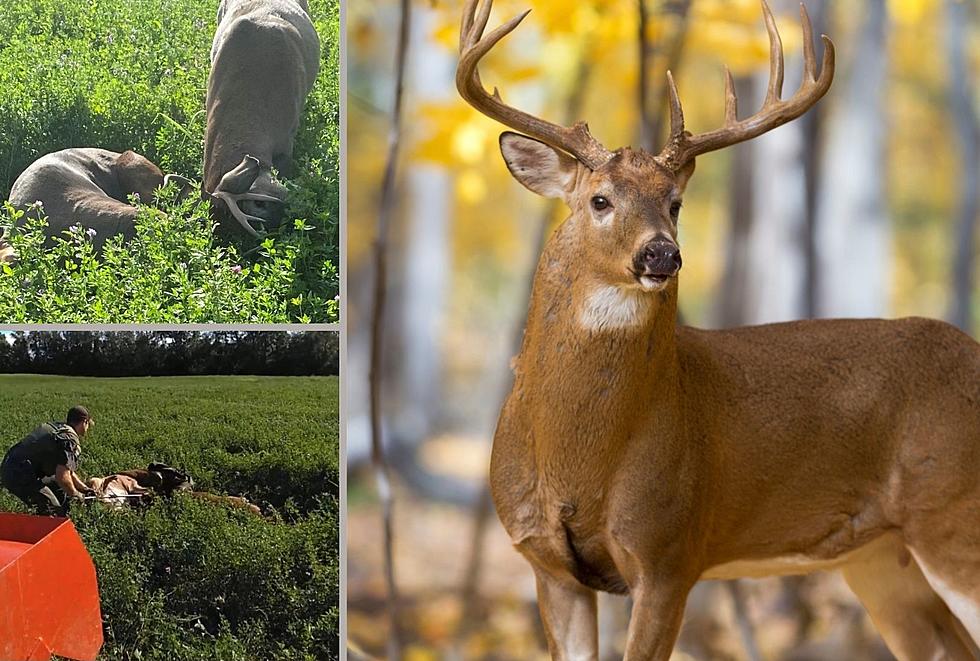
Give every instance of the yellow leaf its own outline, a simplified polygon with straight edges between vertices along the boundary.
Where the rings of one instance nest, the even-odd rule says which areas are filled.
[[[914,25],[923,19],[926,14],[938,10],[938,4],[937,0],[888,0],[888,11],[894,18],[896,22],[904,26],[910,26]]]
[[[483,176],[479,171],[471,169],[467,169],[460,174],[456,181],[457,196],[462,203],[469,205],[474,205],[480,203],[486,198],[487,192],[487,187],[486,182]]]

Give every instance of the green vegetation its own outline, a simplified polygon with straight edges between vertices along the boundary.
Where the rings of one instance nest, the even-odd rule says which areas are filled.
[[[74,507],[72,517],[96,564],[107,636],[101,659],[333,659],[338,657],[339,579],[339,459],[338,380],[331,377],[203,377],[101,378],[0,375],[0,418],[4,450],[44,420],[61,418],[69,406],[81,402],[92,411],[98,425],[83,441],[82,473],[86,477],[143,466],[157,460],[189,471],[202,491],[244,495],[257,504],[271,506],[277,513],[267,520],[243,511],[179,496],[171,500],[157,499],[146,511],[115,510],[96,504]],[[25,511],[22,503],[0,488],[0,510]]]
[[[296,139],[289,214],[291,220],[257,247],[250,240],[231,247],[215,239],[206,205],[172,204],[175,191],[167,191],[159,203],[165,214],[144,213],[139,241],[125,246],[116,245],[100,257],[85,248],[82,236],[67,236],[55,247],[43,245],[41,227],[33,226],[10,237],[21,258],[0,273],[0,320],[23,322],[111,321],[116,322],[328,322],[337,320],[339,245],[339,0],[310,0],[311,12],[321,40],[322,66]],[[165,170],[201,180],[206,84],[217,2],[208,0],[8,0],[0,10],[0,184],[0,201],[6,198],[17,175],[40,155],[70,147],[92,146],[118,151],[134,149]],[[9,227],[18,219],[10,208],[0,211],[0,224]]]

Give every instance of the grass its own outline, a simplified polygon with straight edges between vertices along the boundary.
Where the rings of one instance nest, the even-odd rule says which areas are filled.
[[[0,320],[22,322],[284,322],[336,322],[339,285],[339,0],[311,0],[311,12],[321,40],[321,72],[308,100],[296,141],[288,223],[258,247],[249,239],[235,246],[216,240],[205,210],[167,204],[168,196],[159,204],[165,216],[145,213],[140,223],[147,226],[141,246],[118,246],[112,255],[77,257],[76,237],[68,235],[54,248],[40,241],[44,228],[34,227],[11,237],[21,260],[0,272]],[[6,199],[14,179],[40,155],[66,148],[88,146],[120,151],[133,148],[163,168],[200,181],[203,160],[204,108],[211,41],[214,35],[216,2],[204,0],[7,0],[0,9],[0,178],[0,200]],[[161,298],[155,281],[129,287],[125,305],[111,295],[114,287],[130,283],[130,274],[150,271],[213,303],[188,305],[182,295]],[[174,245],[202,253],[199,268],[190,267]],[[13,226],[19,218],[9,209],[0,212],[0,225]],[[39,270],[71,277],[49,277],[43,287],[36,284]],[[246,282],[223,276],[245,271],[251,274]]]
[[[8,448],[44,420],[60,419],[71,405],[82,402],[92,413],[98,424],[83,441],[82,475],[86,477],[143,466],[157,460],[189,471],[199,488],[217,493],[243,494],[256,503],[271,506],[277,514],[269,519],[180,496],[170,501],[159,499],[145,511],[115,511],[95,504],[73,508],[72,518],[97,566],[106,637],[101,659],[335,659],[338,655],[339,597],[339,453],[338,380],[334,377],[195,377],[105,378],[0,375],[0,425]],[[0,511],[26,511],[18,500],[0,488]]]

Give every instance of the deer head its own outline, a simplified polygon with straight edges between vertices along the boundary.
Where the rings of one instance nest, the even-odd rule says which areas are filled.
[[[477,68],[481,58],[526,17],[529,10],[484,35],[493,1],[467,0],[462,23],[456,85],[462,97],[480,112],[520,132],[505,132],[500,139],[501,152],[511,173],[521,184],[542,196],[561,199],[569,206],[576,236],[590,248],[579,255],[594,278],[603,284],[648,292],[663,290],[681,267],[680,249],[677,244],[677,226],[685,187],[695,168],[696,156],[756,137],[802,115],[827,92],[834,74],[834,46],[825,35],[822,67],[817,75],[811,23],[804,7],[800,5],[804,39],[804,74],[800,89],[789,99],[781,100],[784,67],[781,41],[769,6],[761,0],[770,42],[770,77],[767,96],[760,112],[740,121],[732,74],[726,69],[726,120],[721,128],[694,136],[685,129],[683,111],[672,76],[668,71],[671,129],[667,143],[658,155],[626,147],[611,152],[592,136],[584,121],[569,127],[553,124],[504,104],[497,89],[491,94],[484,89]]]

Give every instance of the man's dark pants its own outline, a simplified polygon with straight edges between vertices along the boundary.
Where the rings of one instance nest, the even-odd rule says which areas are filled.
[[[36,476],[35,471],[30,461],[11,461],[6,457],[0,469],[0,480],[4,487],[26,504],[34,507],[37,513],[44,515],[66,516],[68,507],[64,492],[57,486],[47,486]]]

